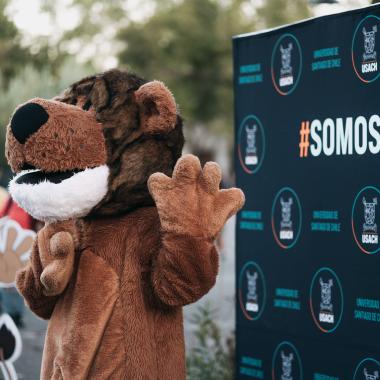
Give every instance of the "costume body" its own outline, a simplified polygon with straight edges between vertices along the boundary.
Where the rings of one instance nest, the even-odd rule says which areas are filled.
[[[182,128],[172,96],[162,84],[157,82],[146,83],[134,76],[115,70],[98,77],[87,78],[73,85],[66,96],[57,101],[34,99],[17,110],[7,131],[7,157],[17,174],[10,186],[11,193],[17,202],[33,215],[47,222],[38,233],[28,265],[17,274],[17,286],[31,310],[42,318],[49,319],[41,373],[41,380],[123,379],[165,379],[180,380],[185,378],[185,363],[182,306],[196,301],[209,291],[215,282],[218,269],[218,255],[213,242],[227,219],[243,206],[244,196],[239,189],[218,190],[221,177],[220,168],[214,163],[208,163],[202,168],[198,159],[190,154],[178,160],[183,144]],[[30,113],[42,125],[34,125],[26,132],[21,128],[28,120],[24,112]],[[24,170],[26,163],[40,169]],[[100,153],[95,156],[95,147]]]
[[[159,221],[156,208],[140,208],[118,219],[108,218],[83,222],[83,247],[76,260],[74,274],[65,292],[59,297],[45,297],[39,280],[41,268],[36,244],[32,261],[19,277],[18,287],[32,310],[42,318],[50,318],[43,358],[42,379],[183,379],[185,371],[183,344],[182,305],[195,301],[208,291],[215,282],[218,260],[214,245],[210,240],[167,234],[161,237]],[[44,245],[49,237],[49,227],[38,234],[38,244]]]

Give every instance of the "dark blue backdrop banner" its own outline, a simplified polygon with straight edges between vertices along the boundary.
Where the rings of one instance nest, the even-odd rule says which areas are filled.
[[[237,343],[236,370],[238,379],[309,380],[380,379],[380,77],[380,5],[314,19],[277,29],[234,37],[235,139],[235,161],[237,184],[246,194],[246,205],[237,218],[236,312],[237,322]]]

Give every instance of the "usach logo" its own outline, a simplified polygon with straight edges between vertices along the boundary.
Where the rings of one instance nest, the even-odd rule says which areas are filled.
[[[302,223],[302,210],[299,198],[295,191],[289,187],[284,187],[278,191],[274,198],[272,206],[271,219],[272,230],[275,241],[281,248],[286,249],[292,248],[298,240],[300,234]]]
[[[370,255],[379,252],[380,248],[379,239],[378,235],[379,231],[378,227],[380,222],[380,213],[378,209],[380,198],[380,190],[374,186],[366,186],[359,191],[354,200],[352,208],[351,220],[353,236],[356,243],[362,252]]]
[[[292,34],[286,33],[277,40],[273,48],[271,60],[271,70],[272,82],[276,91],[281,95],[290,95],[295,89],[299,82],[302,70],[302,53],[300,44],[297,38]]]
[[[265,153],[265,135],[263,126],[259,118],[254,115],[247,115],[242,121],[239,128],[238,137],[238,156],[242,169],[248,174],[253,174],[259,171],[263,161]]]
[[[323,267],[316,271],[312,279],[310,287],[309,297],[310,311],[314,322],[320,331],[327,333],[335,331],[340,324],[343,312],[343,291],[341,283],[336,273],[331,268]]]
[[[302,365],[301,358],[297,349],[292,343],[287,341],[282,341],[276,348],[273,355],[272,360],[272,380],[303,380],[303,370]]]
[[[380,68],[378,64],[378,51],[380,47],[380,36],[378,35],[380,23],[380,19],[377,16],[369,15],[359,22],[354,32],[352,43],[352,62],[355,73],[362,82],[366,83],[370,83],[376,80],[380,75]]]
[[[311,121],[307,120],[302,121],[300,126],[299,133],[300,137],[298,146],[300,158],[328,156],[362,155],[368,153],[377,155],[380,151],[380,117],[377,113],[367,117],[361,115],[356,117],[348,116],[350,117],[327,118],[323,120],[315,119]]]
[[[373,358],[368,357],[363,359],[357,364],[353,378],[353,380],[361,380],[359,379],[368,380],[379,380],[380,378],[380,362]]]
[[[250,321],[255,321],[259,319],[264,309],[266,301],[266,286],[264,274],[260,266],[256,263],[252,261],[248,261],[243,267],[240,272],[239,279],[239,285],[238,294],[240,307],[244,317]]]

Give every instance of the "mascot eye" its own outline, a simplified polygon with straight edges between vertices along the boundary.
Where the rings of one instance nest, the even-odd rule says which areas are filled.
[[[82,109],[88,111],[92,105],[91,99],[87,99],[82,108],[84,108]]]

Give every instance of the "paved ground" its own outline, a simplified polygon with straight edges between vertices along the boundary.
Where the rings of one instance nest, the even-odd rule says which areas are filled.
[[[235,223],[232,218],[226,225],[223,235],[223,241],[224,247],[221,251],[220,270],[216,285],[204,298],[197,303],[185,308],[185,325],[186,343],[187,347],[191,347],[194,342],[192,332],[194,328],[189,322],[191,316],[196,310],[199,305],[209,302],[213,308],[218,309],[218,318],[217,322],[221,327],[224,336],[229,335],[234,327],[235,316],[234,301],[235,262],[234,259],[234,227]],[[25,318],[25,328],[21,332],[23,343],[23,350],[21,356],[14,364],[20,380],[39,380],[39,375],[43,344],[46,326],[46,322],[37,318],[28,311],[26,311]]]

